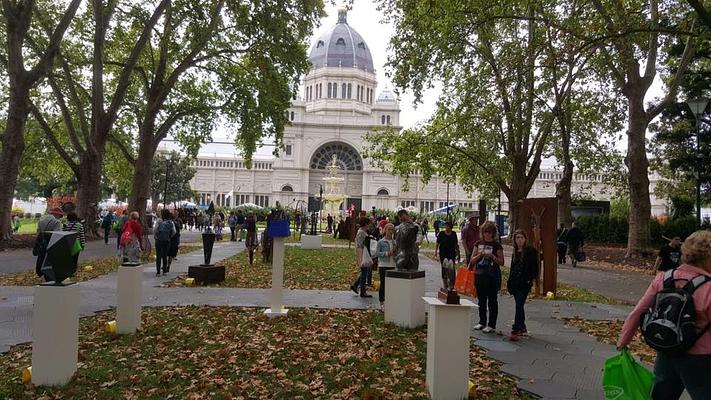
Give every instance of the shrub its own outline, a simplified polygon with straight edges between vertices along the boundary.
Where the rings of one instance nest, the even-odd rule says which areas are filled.
[[[30,212],[26,213],[25,212],[24,217],[26,219],[31,219],[32,217],[32,213],[28,213]]]
[[[42,214],[40,213],[35,213],[34,216],[36,219],[40,219],[42,216]]]
[[[21,208],[17,207],[13,208],[12,207],[11,213],[17,215],[22,215],[24,212],[25,211]]]

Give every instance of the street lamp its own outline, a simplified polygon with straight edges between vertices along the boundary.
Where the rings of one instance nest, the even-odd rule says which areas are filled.
[[[708,104],[709,100],[708,98],[699,97],[699,98],[689,100],[686,102],[694,116],[696,121],[696,179],[696,203],[697,227],[701,227],[701,160],[702,154],[700,148],[700,134],[701,118]]]

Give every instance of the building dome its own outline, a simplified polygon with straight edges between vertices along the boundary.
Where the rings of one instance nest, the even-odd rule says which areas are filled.
[[[328,67],[337,67],[363,69],[374,74],[373,60],[368,46],[360,34],[348,25],[347,20],[347,9],[341,8],[338,14],[338,23],[320,37],[314,45],[309,56],[313,69]]]
[[[397,99],[394,92],[387,88],[380,92],[380,93],[377,98],[376,102],[379,103],[396,103]]]

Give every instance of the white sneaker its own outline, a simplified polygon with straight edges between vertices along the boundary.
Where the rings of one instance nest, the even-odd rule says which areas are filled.
[[[488,326],[484,328],[483,327],[483,332],[486,333],[490,333],[495,331],[495,329]]]
[[[477,330],[481,330],[485,327],[481,324],[478,324],[474,326],[474,329]]]

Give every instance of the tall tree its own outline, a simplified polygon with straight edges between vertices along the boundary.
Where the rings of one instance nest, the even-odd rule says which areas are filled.
[[[30,112],[30,91],[49,71],[65,34],[82,0],[72,0],[60,15],[54,28],[50,29],[46,44],[38,53],[29,57],[26,53],[28,35],[33,24],[37,3],[33,0],[2,0],[1,8],[2,27],[5,40],[1,60],[7,72],[9,101],[6,114],[7,120],[0,141],[2,146],[0,150],[0,230],[1,240],[8,237],[11,209],[22,155],[25,147],[24,136],[27,119]],[[35,64],[28,70],[26,64],[27,57]]]
[[[567,25],[578,18],[576,9],[558,8],[555,2],[536,3],[512,0],[493,3],[482,1],[460,2],[456,1],[420,2],[385,0],[381,4],[397,26],[391,45],[395,51],[388,64],[394,71],[394,81],[400,88],[412,89],[419,100],[423,88],[441,79],[444,89],[434,116],[423,126],[399,134],[386,129],[367,135],[372,145],[367,154],[382,167],[407,177],[416,168],[426,180],[435,173],[472,190],[477,189],[487,198],[500,189],[509,201],[512,226],[516,227],[519,202],[527,196],[539,173],[542,159],[550,144],[556,119],[585,69],[594,47],[572,46],[580,49],[564,67],[559,65],[561,58],[553,54],[562,51],[560,45],[575,37],[564,34]],[[550,27],[540,23],[541,19],[564,21]],[[550,71],[550,63],[558,63],[560,75]]]
[[[183,157],[179,152],[172,152],[168,153],[159,153],[154,157],[150,187],[150,194],[152,201],[152,208],[155,211],[159,202],[167,204],[187,199],[191,199],[195,196],[192,190],[190,182],[196,173],[196,169],[191,166],[193,158],[187,157]]]
[[[630,209],[627,257],[637,257],[650,253],[650,230],[651,204],[649,188],[649,165],[646,146],[646,133],[649,123],[674,101],[681,81],[687,69],[695,48],[695,21],[690,18],[680,18],[676,15],[663,16],[677,23],[677,32],[686,30],[688,38],[682,55],[675,72],[667,81],[667,91],[663,99],[645,105],[645,97],[657,74],[659,59],[660,31],[670,31],[660,26],[659,0],[651,0],[647,3],[634,1],[626,2],[615,0],[606,3],[601,0],[590,0],[599,19],[599,24],[591,23],[592,31],[597,25],[602,27],[598,37],[608,38],[605,47],[601,49],[601,59],[618,88],[627,101],[627,150],[625,161],[629,174]],[[684,11],[673,7],[667,7],[673,13]],[[640,68],[640,62],[644,62],[644,70]]]
[[[76,33],[77,41],[66,45],[60,57],[56,71],[47,78],[53,99],[32,108],[33,114],[55,146],[58,152],[72,169],[78,178],[78,211],[80,218],[94,219],[101,194],[101,180],[107,143],[111,138],[127,95],[131,91],[133,71],[159,19],[169,5],[171,0],[161,0],[158,4],[130,3],[120,5],[118,0],[94,0],[83,19],[83,23]],[[43,112],[61,114],[71,145],[69,149],[61,148],[56,133],[44,119]],[[124,58],[120,65],[106,63],[117,49],[122,49]],[[92,226],[92,231],[95,235],[96,228]],[[91,36],[91,42],[85,39]]]
[[[321,1],[314,0],[286,3],[278,0],[244,3],[215,0],[200,3],[176,1],[168,5],[159,31],[147,47],[136,70],[138,80],[137,95],[128,106],[133,112],[138,134],[136,157],[127,145],[123,154],[135,165],[129,207],[140,212],[146,210],[146,202],[152,192],[150,188],[154,155],[160,142],[170,134],[193,152],[210,137],[215,121],[221,119],[225,124],[235,126],[237,146],[248,161],[257,144],[265,136],[274,137],[279,144],[286,121],[284,114],[296,89],[300,75],[306,72],[308,65],[304,43],[323,12]]]

